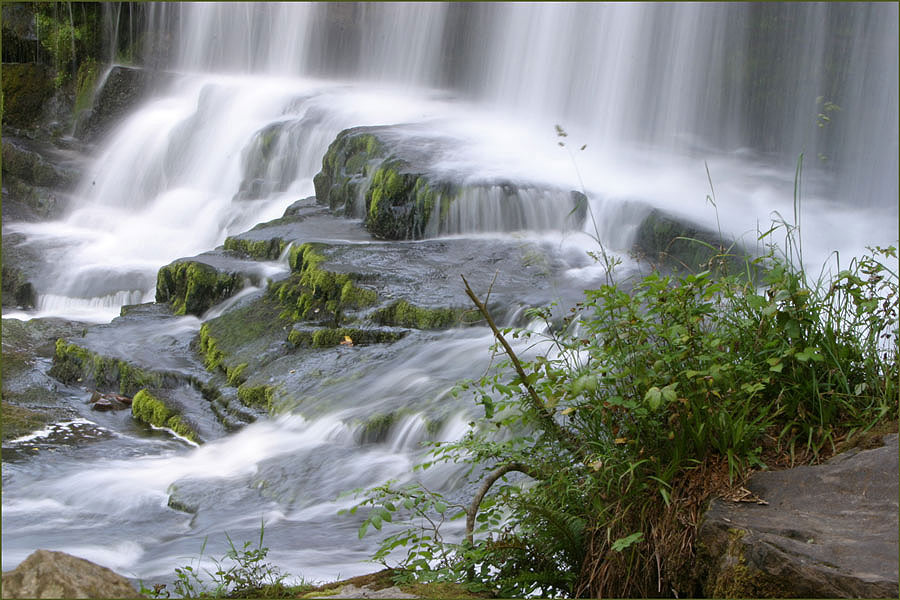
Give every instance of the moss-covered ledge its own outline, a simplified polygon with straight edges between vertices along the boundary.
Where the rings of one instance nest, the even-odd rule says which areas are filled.
[[[237,237],[227,237],[224,243],[224,249],[242,256],[262,261],[267,260],[271,261],[280,258],[287,246],[287,242],[279,237],[266,240],[253,240]]]
[[[296,347],[327,348],[342,345],[350,346],[375,344],[380,343],[391,343],[397,341],[403,337],[406,332],[395,330],[381,329],[338,328],[322,327],[318,328],[310,327],[293,328],[288,336],[288,341]]]
[[[211,307],[226,299],[241,289],[243,285],[243,278],[238,273],[224,273],[207,264],[192,260],[178,260],[160,269],[157,276],[156,297],[157,302],[170,304],[174,313],[178,315],[191,314],[199,316]]]
[[[330,323],[337,327],[341,325],[345,311],[363,308],[373,305],[377,299],[376,291],[359,286],[352,274],[329,271],[320,266],[327,259],[321,252],[323,245],[307,243],[291,248],[289,255],[289,264],[293,274],[287,280],[273,285],[270,291],[284,308],[282,317],[294,321],[311,320]]]
[[[404,300],[398,300],[383,308],[376,310],[371,316],[372,320],[381,325],[419,329],[423,330],[444,329],[454,327],[463,324],[463,316],[470,309],[454,308],[426,308],[414,305]]]
[[[61,338],[57,340],[53,361],[49,374],[64,383],[70,384],[79,383],[101,390],[116,390],[123,395],[132,396],[142,389],[149,387],[171,387],[185,378],[174,374],[143,369],[121,359],[103,356]]]
[[[183,415],[162,398],[146,389],[141,389],[134,397],[132,403],[132,414],[135,419],[143,423],[157,427],[170,429],[178,435],[196,443],[202,443],[194,425]]]

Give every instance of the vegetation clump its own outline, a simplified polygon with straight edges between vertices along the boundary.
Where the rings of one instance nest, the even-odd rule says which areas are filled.
[[[278,237],[265,240],[251,240],[243,238],[233,237],[227,237],[224,243],[225,250],[234,252],[243,256],[248,256],[256,260],[277,260],[283,253],[287,246],[287,242]]]
[[[245,385],[241,385],[238,389],[238,397],[242,404],[249,407],[255,407],[263,409],[268,412],[272,412],[275,389],[274,386],[266,385],[251,386]]]
[[[160,269],[157,276],[156,302],[170,302],[174,313],[178,315],[191,314],[199,316],[214,305],[229,297],[242,288],[243,282],[238,274],[220,272],[213,267],[204,263],[190,260],[186,261],[177,261]]]
[[[180,436],[196,443],[200,441],[197,433],[194,427],[184,416],[146,389],[142,389],[134,397],[132,403],[132,414],[135,419],[141,422],[158,427],[170,429]]]
[[[146,370],[119,359],[103,356],[60,338],[57,342],[53,361],[49,374],[65,383],[89,383],[99,389],[117,389],[120,394],[131,396],[144,387],[161,387],[170,382],[170,377],[163,373]]]
[[[389,343],[399,340],[403,335],[402,331],[346,328],[313,328],[293,329],[288,336],[288,341],[295,346],[300,347],[325,348],[341,345],[350,346],[367,345],[375,343]]]
[[[342,323],[345,310],[364,308],[375,303],[377,296],[375,291],[357,286],[351,274],[328,271],[319,266],[326,260],[317,245],[308,243],[291,248],[288,262],[294,274],[285,281],[273,286],[271,291],[285,309],[280,317],[293,321],[312,320],[329,323],[338,328]]]
[[[408,551],[398,566],[417,581],[453,581],[500,596],[646,597],[659,594],[692,595],[700,593],[693,569],[697,521],[708,498],[741,483],[750,470],[821,460],[839,443],[878,424],[895,423],[898,416],[898,274],[888,266],[898,257],[894,248],[875,248],[832,276],[810,280],[803,268],[797,230],[786,223],[786,251],[772,244],[769,253],[735,274],[728,256],[713,257],[702,271],[675,275],[651,274],[634,282],[616,282],[613,261],[600,252],[611,276],[607,284],[588,292],[559,328],[549,308],[532,310],[531,317],[546,321],[546,333],[496,328],[488,310],[467,284],[468,294],[491,326],[506,358],[505,368],[458,388],[472,392],[484,412],[461,441],[435,444],[432,461],[470,464],[470,476],[481,483],[470,504],[455,503],[417,484],[386,484],[370,490],[357,508],[368,510],[359,535],[390,522],[405,524],[384,539],[375,559],[385,561],[397,547]],[[466,538],[455,543],[444,538],[440,527],[451,518],[466,518]],[[520,359],[508,341],[519,337],[529,341],[533,359]]]
[[[451,308],[425,308],[411,304],[404,300],[399,300],[386,307],[379,309],[373,313],[372,318],[374,322],[385,325],[420,329],[425,330],[449,328],[460,324],[464,310]]]

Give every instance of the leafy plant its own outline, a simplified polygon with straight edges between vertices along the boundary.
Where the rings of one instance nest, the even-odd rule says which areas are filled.
[[[481,380],[462,384],[458,391],[470,391],[484,412],[461,441],[434,445],[431,461],[466,463],[471,482],[483,482],[471,505],[454,505],[416,484],[374,488],[359,506],[370,510],[359,535],[388,521],[407,528],[386,538],[375,557],[384,561],[399,547],[408,551],[398,564],[409,577],[457,581],[504,596],[638,596],[693,593],[691,567],[697,515],[708,497],[740,482],[749,471],[785,457],[815,461],[838,440],[898,416],[898,275],[889,265],[897,259],[896,248],[873,248],[833,276],[824,274],[812,282],[804,269],[796,206],[794,225],[781,219],[758,237],[769,250],[733,273],[734,258],[723,248],[700,273],[656,274],[618,283],[611,268],[608,284],[585,292],[585,298],[560,321],[552,307],[531,310],[530,316],[544,325],[535,331],[497,328],[484,304],[466,284],[468,295],[490,325],[507,362]],[[448,518],[467,519],[465,540],[448,542],[441,530]],[[530,342],[527,361],[514,351],[508,339]],[[515,470],[528,475],[511,482],[505,478]],[[612,268],[614,263],[602,249],[597,256]],[[771,241],[779,231],[786,236],[782,245]],[[794,199],[799,197],[800,162]]]
[[[255,548],[252,542],[246,541],[240,549],[236,547],[231,538],[226,534],[229,548],[223,557],[218,560],[212,559],[217,568],[213,572],[203,569],[209,581],[201,575],[199,566],[206,547],[206,540],[202,546],[199,555],[187,565],[175,569],[176,580],[172,583],[175,597],[188,598],[287,598],[296,596],[297,588],[285,586],[283,582],[288,575],[281,573],[279,569],[266,561],[269,549],[263,545],[264,531],[264,523],[260,529],[260,536]],[[170,598],[166,584],[157,584],[151,590],[141,585],[141,594],[151,598]]]

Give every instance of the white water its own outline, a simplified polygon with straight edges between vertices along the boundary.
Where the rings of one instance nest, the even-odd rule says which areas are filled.
[[[793,221],[794,160],[806,151],[802,221],[807,260],[819,265],[833,249],[848,257],[867,244],[889,244],[897,240],[897,5],[844,9],[849,75],[826,141],[815,122],[825,51],[823,37],[837,18],[826,4],[783,8],[795,18],[794,41],[782,40],[782,87],[762,96],[734,75],[750,17],[744,5],[678,4],[250,4],[175,3],[148,7],[152,23],[175,23],[178,82],[129,116],[96,156],[70,214],[60,222],[3,225],[25,234],[47,259],[48,267],[37,281],[40,308],[21,317],[57,315],[101,322],[116,316],[122,304],[152,301],[157,269],[170,261],[212,249],[234,234],[281,215],[290,203],[313,193],[312,179],[330,142],[346,126],[410,123],[448,142],[433,168],[466,179],[538,183],[588,192],[600,237],[613,249],[626,250],[644,209],[629,200],[669,210],[740,236],[751,245],[776,212]],[[294,574],[321,580],[374,569],[365,563],[373,542],[356,540],[356,522],[335,519],[340,491],[409,476],[428,419],[436,410],[449,418],[439,436],[456,440],[465,429],[465,408],[453,404],[445,392],[457,379],[480,376],[487,363],[488,334],[451,332],[318,391],[319,402],[344,407],[309,421],[296,415],[261,423],[195,450],[166,436],[144,438],[127,422],[115,442],[4,469],[4,571],[14,566],[38,545],[71,552],[136,576],[165,580],[209,539],[209,555],[222,556],[225,530],[237,543],[254,538],[263,517],[273,561]],[[527,236],[564,242],[579,250],[594,249],[591,237],[564,232],[566,217],[537,198],[527,204]],[[496,199],[487,192],[457,206],[451,233],[489,235],[504,225],[496,215]],[[369,414],[409,406],[383,444],[357,445],[353,429]],[[212,491],[195,518],[166,507],[171,485],[201,480]],[[285,125],[270,162],[254,164],[262,133],[274,125]],[[429,473],[436,483],[453,489],[456,473]],[[715,187],[718,215],[710,208],[706,164]],[[834,172],[817,168],[817,153],[830,154]],[[570,131],[564,149],[557,146],[556,123]],[[586,267],[569,274],[589,282],[597,273]]]

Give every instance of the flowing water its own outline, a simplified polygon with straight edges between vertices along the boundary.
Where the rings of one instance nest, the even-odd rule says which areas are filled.
[[[455,207],[448,233],[508,240],[507,229],[581,254],[595,248],[594,235],[623,257],[646,206],[659,207],[741,238],[750,246],[776,213],[793,222],[795,162],[805,153],[801,195],[805,258],[817,267],[836,249],[845,260],[867,245],[897,241],[898,150],[897,5],[594,4],[168,3],[145,6],[145,26],[171,31],[173,82],[130,114],[98,150],[67,217],[57,222],[3,224],[38,249],[48,266],[33,278],[40,295],[37,310],[14,317],[59,316],[103,324],[119,314],[121,305],[153,301],[157,269],[171,261],[215,248],[229,236],[280,216],[289,204],[314,193],[312,182],[328,145],[343,128],[400,124],[413,142],[422,131],[441,142],[431,168],[462,181],[495,180],[586,192],[593,216],[582,236],[565,230],[566,214],[540,193],[525,194],[517,223],[504,223],[489,189],[466,198]],[[357,521],[335,515],[352,501],[336,497],[345,490],[411,477],[421,440],[461,436],[471,408],[447,395],[456,380],[480,375],[490,362],[488,331],[477,328],[430,334],[371,351],[315,394],[327,410],[260,421],[197,448],[159,432],[149,434],[126,417],[91,413],[3,449],[3,569],[12,568],[36,547],[64,550],[143,579],[165,580],[209,539],[206,555],[221,556],[226,531],[237,543],[254,537],[263,519],[272,560],[295,575],[322,580],[366,572],[374,541],[356,539]],[[369,413],[403,407],[405,415],[378,444],[365,440],[358,423]],[[572,259],[562,275],[574,286],[597,281],[598,269]],[[427,483],[460,494],[457,472],[429,471]],[[262,133],[275,125],[281,131],[267,161],[256,162]],[[201,321],[188,317],[162,336],[195,336]],[[189,515],[166,505],[174,489],[195,511]],[[74,408],[83,412],[87,391],[66,389]],[[426,426],[439,413],[440,430]],[[558,138],[557,123],[570,134]]]

